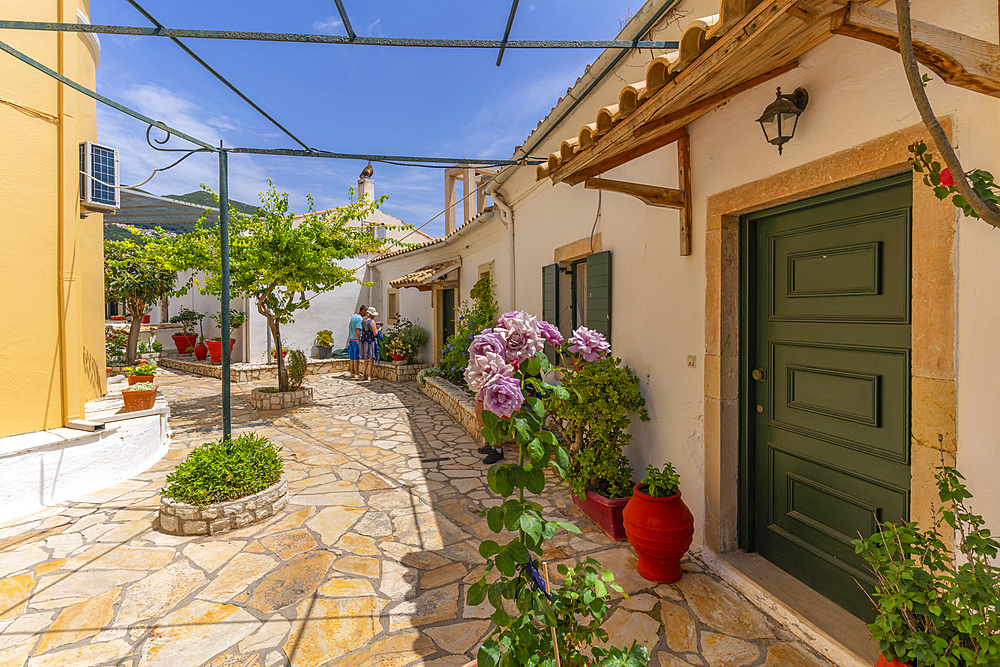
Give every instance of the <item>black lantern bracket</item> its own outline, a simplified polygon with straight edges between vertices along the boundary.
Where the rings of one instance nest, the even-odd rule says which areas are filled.
[[[798,88],[791,94],[783,94],[778,86],[775,101],[770,104],[757,121],[761,126],[767,141],[772,144],[777,146],[781,155],[783,145],[793,137],[797,126],[798,118],[807,106],[809,98],[807,91],[803,88]],[[768,133],[769,128],[773,133]]]

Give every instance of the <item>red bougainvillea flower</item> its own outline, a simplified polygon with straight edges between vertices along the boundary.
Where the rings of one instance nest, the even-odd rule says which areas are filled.
[[[941,185],[950,186],[954,186],[954,180],[949,168],[944,168],[940,173],[939,177]]]

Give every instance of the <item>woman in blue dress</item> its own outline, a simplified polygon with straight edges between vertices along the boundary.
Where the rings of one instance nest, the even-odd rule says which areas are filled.
[[[379,355],[379,343],[382,334],[374,318],[379,314],[372,308],[368,308],[365,319],[361,327],[360,354],[362,361],[362,366],[361,373],[365,380],[371,380],[374,364]]]

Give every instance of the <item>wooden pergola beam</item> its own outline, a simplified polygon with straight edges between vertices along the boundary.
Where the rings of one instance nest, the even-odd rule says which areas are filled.
[[[635,197],[650,206],[678,209],[684,208],[686,196],[683,190],[595,177],[589,177],[585,183],[585,188],[615,192]]]
[[[946,83],[1000,98],[1000,46],[959,33],[917,21],[912,21],[912,38],[917,61],[925,65],[941,77]],[[897,16],[892,13],[853,1],[842,11],[831,17],[831,31],[836,34],[852,37],[899,52]]]

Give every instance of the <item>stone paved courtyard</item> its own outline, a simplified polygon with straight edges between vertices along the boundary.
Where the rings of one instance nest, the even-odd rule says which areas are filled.
[[[317,400],[313,406],[285,412],[258,413],[249,409],[249,389],[266,383],[234,385],[234,431],[254,430],[282,445],[291,504],[275,518],[219,537],[174,537],[155,530],[158,495],[166,474],[196,445],[219,436],[220,381],[161,370],[156,379],[171,406],[173,436],[168,456],[147,472],[121,484],[0,527],[0,667],[40,667],[100,665],[250,667],[283,665],[365,667],[458,667],[470,659],[490,627],[489,608],[465,605],[465,589],[484,571],[477,543],[490,532],[478,513],[492,498],[474,440],[413,384],[351,381],[340,375],[310,376]],[[566,486],[550,483],[542,502],[551,517],[575,521],[584,534],[557,533],[545,555],[552,564],[593,556],[610,568],[631,598],[617,601],[605,625],[615,643],[626,646],[635,638],[650,648],[654,667],[830,666],[693,559],[677,585],[655,585],[638,576],[629,545],[610,541],[573,507]]]

